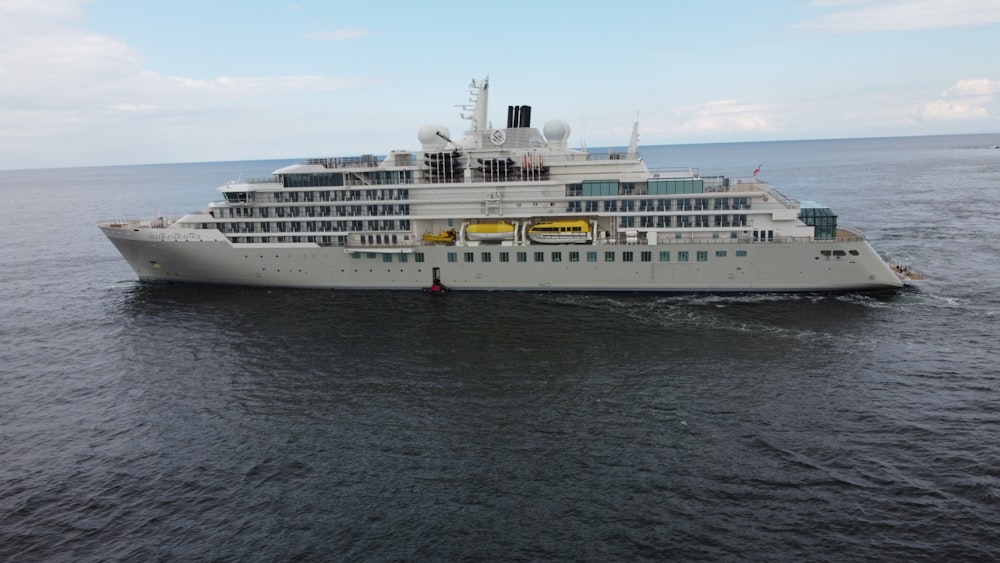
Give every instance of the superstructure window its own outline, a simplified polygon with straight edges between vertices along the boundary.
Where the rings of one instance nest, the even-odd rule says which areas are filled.
[[[588,251],[587,254],[587,262],[597,262],[597,252],[595,251]]]
[[[641,254],[641,261],[644,262],[651,262],[652,260],[652,252],[650,251],[642,251]]]
[[[447,261],[452,263],[457,262],[457,253],[455,252],[448,252],[447,257]]]
[[[622,254],[622,261],[625,262],[633,262],[634,260],[634,253],[631,251],[624,251]]]
[[[468,263],[470,262],[474,262],[474,252],[465,252],[464,255],[464,262]]]
[[[689,260],[689,252],[687,251],[678,251],[678,261],[681,262],[688,262]]]
[[[706,251],[697,251],[697,261],[700,262],[707,262],[708,260],[708,252]]]
[[[486,262],[491,262],[492,254],[489,252],[485,252],[485,251],[481,253],[481,262],[488,263]]]
[[[504,252],[500,252],[499,258],[501,263],[508,263],[509,261],[509,252],[503,251]]]
[[[539,252],[534,252],[534,262],[544,262],[544,252],[538,251]]]
[[[551,261],[554,262],[561,262],[562,260],[562,253],[557,251],[553,251],[551,254]]]
[[[517,262],[522,263],[523,263],[527,262],[527,253],[525,252],[517,252]]]
[[[605,251],[604,256],[604,261],[607,262],[614,262],[615,260],[615,252],[613,251]]]
[[[579,262],[580,258],[579,252],[575,251],[571,251],[569,254],[569,261],[572,262]]]
[[[317,173],[315,174],[290,174],[282,175],[283,185],[286,188],[309,187],[338,186],[344,186],[343,173]]]

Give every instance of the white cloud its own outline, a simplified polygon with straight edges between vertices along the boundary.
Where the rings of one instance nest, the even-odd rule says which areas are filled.
[[[824,33],[841,33],[890,31],[979,26],[1000,23],[1000,0],[950,0],[946,2],[939,0],[815,0],[812,6],[826,12],[812,19],[793,25],[796,29]]]
[[[676,110],[683,120],[680,131],[700,133],[722,131],[765,131],[771,128],[767,115],[768,110],[761,106],[742,104],[734,100],[716,100],[697,106],[687,106]]]
[[[63,143],[64,150],[90,159],[118,157],[82,156],[96,150],[93,142],[85,141],[98,135],[108,152],[116,139],[130,139],[143,130],[150,139],[164,133],[158,127],[204,131],[209,116],[222,120],[213,127],[223,129],[246,123],[260,123],[261,115],[280,114],[300,108],[307,96],[299,96],[296,108],[283,107],[272,112],[261,109],[282,103],[279,95],[321,93],[381,84],[383,80],[366,77],[310,76],[222,76],[206,79],[164,75],[145,69],[142,54],[119,38],[85,29],[85,1],[61,0],[38,2],[31,0],[0,0],[0,103],[0,168],[26,166],[28,155],[49,153],[48,147]],[[133,149],[138,144],[125,140]]]
[[[1000,94],[1000,80],[991,80],[983,78],[959,81],[942,93],[940,98],[926,102],[919,112],[919,117],[928,121],[964,121],[989,119],[991,115],[991,108],[996,105],[997,94]]]

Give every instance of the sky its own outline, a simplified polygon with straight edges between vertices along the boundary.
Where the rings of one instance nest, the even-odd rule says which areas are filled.
[[[417,130],[426,123],[444,125],[456,136],[468,128],[457,105],[467,103],[470,80],[490,78],[490,121],[504,126],[507,105],[531,105],[533,126],[558,117],[571,124],[570,146],[626,146],[633,121],[639,120],[640,145],[982,133],[1000,133],[1000,0],[742,0],[520,1],[491,2],[178,0],[0,0],[0,169],[346,156],[418,148]]]

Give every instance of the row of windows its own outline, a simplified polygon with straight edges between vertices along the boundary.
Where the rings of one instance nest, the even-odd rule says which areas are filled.
[[[567,210],[572,211],[622,211],[626,212],[667,211],[738,210],[750,209],[749,198],[743,197],[727,198],[710,198],[611,200],[572,200],[567,203]]]
[[[736,227],[747,226],[747,215],[694,215],[692,216],[626,216],[620,217],[619,226],[628,228],[635,227],[659,228],[674,227]]]
[[[410,220],[354,220],[350,221],[296,221],[274,222],[242,222],[222,223],[218,224],[219,230],[224,233],[246,233],[299,232],[360,231],[408,231],[412,228]],[[212,228],[211,223],[203,223],[202,228]]]
[[[267,218],[271,216],[280,217],[322,217],[337,216],[341,217],[350,216],[383,216],[410,215],[410,204],[357,204],[356,205],[316,206],[262,207],[258,208],[244,207],[232,207],[213,211],[211,215],[223,218],[256,217]]]
[[[321,201],[381,201],[404,200],[409,198],[409,188],[387,188],[385,189],[359,189],[324,191],[298,191],[276,192],[261,195],[271,195],[274,202],[278,203],[287,202],[292,203]]]
[[[328,236],[296,235],[286,236],[281,235],[277,236],[256,236],[234,237],[231,239],[233,243],[250,243],[254,244],[273,243],[314,243],[326,246],[336,245],[337,246],[344,246],[346,243],[346,236]]]
[[[529,262],[529,254],[532,262],[548,262],[556,263],[563,262],[565,253],[568,262],[580,262],[582,257],[586,262],[598,262],[600,257],[604,262],[615,262],[620,258],[620,262],[653,262],[653,251],[588,251],[584,252],[576,251],[565,252],[559,251],[552,251],[548,253],[541,251],[530,252],[524,251],[514,252],[515,261],[521,263]],[[676,262],[688,262],[692,260],[689,251],[677,251],[676,256]],[[485,251],[479,253],[478,262],[489,263],[493,261],[493,252]],[[462,262],[471,263],[476,261],[476,252],[471,251],[461,253]],[[657,255],[657,262],[671,262],[671,251],[659,251]],[[695,258],[697,262],[707,262],[709,258],[709,251],[696,251]],[[511,252],[501,251],[498,255],[499,262],[504,263],[510,262]],[[446,261],[454,263],[459,262],[459,252],[448,252]],[[715,258],[725,258],[729,255],[727,250],[716,250],[714,254]],[[747,250],[734,250],[735,257],[747,257]]]
[[[333,173],[289,174],[281,176],[283,186],[287,188],[306,187],[312,187],[341,186],[345,185],[345,177],[343,173],[331,172]],[[413,183],[412,171],[406,170],[359,170],[351,173],[351,178],[361,177],[356,182],[367,184],[381,185],[398,184],[408,184]]]

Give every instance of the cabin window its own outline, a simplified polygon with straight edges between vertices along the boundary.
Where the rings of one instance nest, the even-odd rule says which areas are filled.
[[[400,263],[404,263],[408,262],[408,254],[399,254],[398,256],[398,260]]]
[[[615,260],[615,252],[613,251],[605,251],[604,256],[604,261],[607,262],[614,262]]]
[[[463,258],[466,263],[474,262],[474,252],[465,252]]]
[[[723,250],[717,250],[715,254],[716,257],[726,257],[727,255],[727,251]]]
[[[509,252],[503,251],[505,252],[500,252],[499,258],[501,263],[508,263],[509,261]]]
[[[689,260],[689,252],[687,251],[678,251],[678,261],[681,262],[688,262]]]
[[[386,263],[391,263],[392,261],[392,254],[383,254],[383,262]]]
[[[523,263],[527,262],[527,253],[525,252],[517,252],[517,262],[522,263]]]
[[[551,253],[551,261],[554,262],[561,262],[562,260],[562,253],[557,251],[555,251]]]
[[[424,254],[422,253],[415,253],[414,256],[415,260],[414,261],[418,263],[423,263],[424,261]]]
[[[622,258],[623,262],[633,262],[634,260],[634,253],[631,251],[624,251],[622,254]]]
[[[642,251],[641,254],[641,261],[644,262],[651,262],[652,260],[652,252],[650,251]]]
[[[735,253],[736,257],[746,257],[747,255],[747,251],[745,250],[736,250]]]
[[[708,252],[706,251],[697,251],[697,261],[700,262],[707,262],[708,258]]]
[[[569,254],[569,261],[572,262],[579,262],[580,256],[579,257],[579,252],[575,251],[571,251]]]
[[[481,262],[487,263],[492,261],[490,256],[492,256],[490,252],[485,252],[485,251],[481,253]]]
[[[447,261],[452,263],[457,262],[457,253],[455,252],[448,252],[447,257]]]
[[[587,254],[587,262],[597,262],[597,252],[595,251],[588,251]]]
[[[544,252],[538,251],[540,252],[534,252],[534,261],[537,262],[544,262]]]

